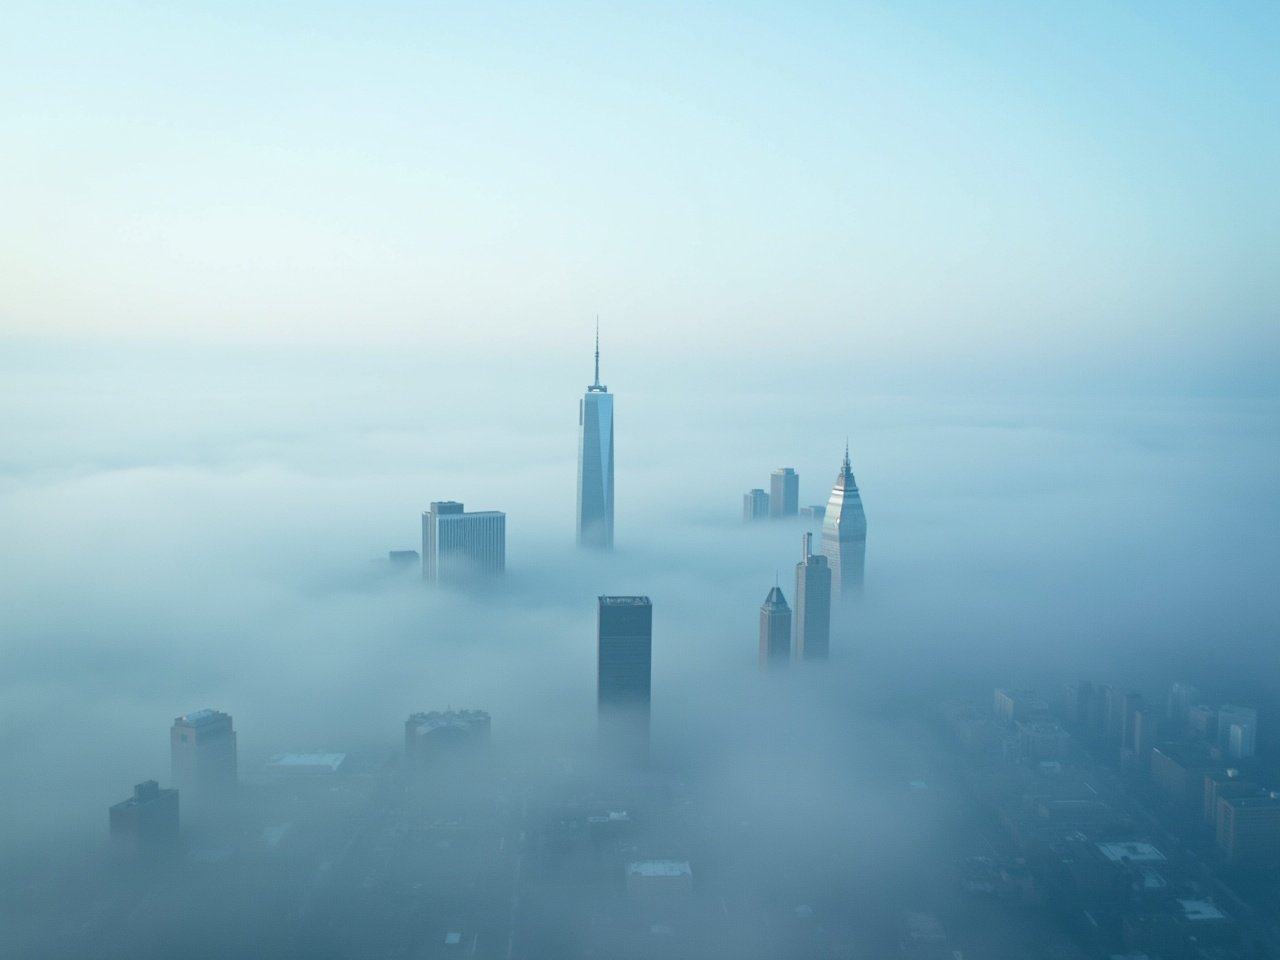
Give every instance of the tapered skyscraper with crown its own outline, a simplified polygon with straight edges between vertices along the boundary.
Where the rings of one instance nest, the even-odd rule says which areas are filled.
[[[613,397],[600,382],[599,351],[599,335],[597,329],[595,357],[595,378],[580,402],[579,419],[579,445],[577,503],[577,541],[579,546],[601,549],[611,549],[613,545],[614,521],[614,456]]]
[[[832,572],[832,601],[845,600],[861,595],[863,584],[867,524],[860,495],[852,472],[847,443],[845,457],[828,502],[822,528],[822,551]]]

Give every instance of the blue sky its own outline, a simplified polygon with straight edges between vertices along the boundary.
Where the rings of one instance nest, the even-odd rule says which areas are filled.
[[[1280,242],[1280,132],[1276,112],[1280,9],[1274,5],[1118,4],[262,4],[10,3],[0,15],[1,205],[6,223],[0,254],[11,269],[0,291],[0,323],[8,334],[78,339],[486,345],[501,337],[523,347],[577,343],[596,312],[623,338],[734,350],[774,339],[884,359],[1132,355],[1138,361],[1231,368],[1274,349]]]

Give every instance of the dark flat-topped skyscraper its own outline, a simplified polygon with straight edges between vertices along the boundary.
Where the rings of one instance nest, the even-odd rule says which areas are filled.
[[[648,759],[652,650],[652,607],[648,596],[599,596],[598,601],[598,670],[597,674],[598,714],[602,747],[611,758],[627,761]]]
[[[798,514],[798,488],[799,477],[792,467],[782,467],[772,472],[769,499],[769,514],[771,518],[793,517]]]
[[[603,549],[612,549],[614,530],[614,460],[613,397],[600,382],[599,363],[599,338],[597,329],[595,360],[595,379],[580,402],[579,421],[579,446],[577,500],[577,541],[579,546]]]
[[[831,592],[832,574],[825,556],[812,554],[812,533],[805,533],[802,539],[802,561],[796,565],[796,582],[795,657],[804,660],[822,660],[828,658],[831,614]]]
[[[789,662],[791,654],[791,638],[792,618],[791,611],[780,588],[776,585],[769,593],[760,610],[760,634],[759,657],[760,666],[766,668],[785,667]]]
[[[861,595],[863,584],[867,524],[862,502],[852,473],[847,444],[844,459],[831,494],[823,521],[822,534],[822,551],[831,567],[833,600],[842,600]]]
[[[134,787],[134,795],[129,799],[113,805],[109,809],[109,830],[112,841],[124,850],[145,857],[155,857],[176,852],[179,845],[179,792],[175,789],[161,789],[156,781],[146,781]]]
[[[423,513],[423,578],[429,581],[458,582],[485,575],[501,574],[505,568],[505,514],[497,511],[465,512],[463,503],[451,501],[431,502],[429,511]]]
[[[237,743],[231,716],[213,709],[203,709],[175,718],[171,730],[171,760],[173,780],[190,810],[206,813],[213,812],[227,803],[234,795],[237,782]]]

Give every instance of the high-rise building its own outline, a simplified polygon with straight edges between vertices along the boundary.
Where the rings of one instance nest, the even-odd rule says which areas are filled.
[[[1262,797],[1241,797],[1220,799],[1216,837],[1218,852],[1230,863],[1252,861],[1263,863],[1280,859],[1280,796],[1272,794]]]
[[[803,559],[796,565],[795,616],[795,657],[802,660],[819,660],[829,658],[832,582],[832,575],[826,556],[812,554],[812,533],[805,533],[802,539]]]
[[[577,539],[579,546],[611,550],[614,537],[614,453],[613,396],[600,382],[599,359],[599,335],[597,327],[595,359],[595,378],[580,402],[577,501]]]
[[[211,709],[203,709],[174,719],[171,729],[171,764],[173,781],[190,809],[204,813],[216,811],[232,798],[237,784],[237,740],[230,715]]]
[[[430,510],[422,514],[423,540],[423,578],[432,582],[460,582],[479,576],[501,574],[505,568],[505,514],[498,511],[465,512],[463,503],[454,501],[431,502]]]
[[[597,669],[598,716],[602,746],[610,758],[628,761],[648,759],[652,655],[652,604],[647,596],[600,596],[598,600]]]
[[[833,598],[838,601],[861,595],[863,585],[867,524],[863,507],[851,468],[847,444],[844,459],[832,491],[823,521],[822,534],[822,549],[831,569]]]
[[[111,839],[122,849],[144,856],[155,856],[173,852],[177,848],[179,837],[179,792],[175,789],[161,789],[156,781],[152,780],[135,785],[133,797],[109,807],[109,831]]]
[[[757,488],[749,491],[743,496],[743,521],[748,522],[768,518],[770,497],[763,489]]]
[[[1234,759],[1246,759],[1254,756],[1258,713],[1256,708],[1225,703],[1218,711],[1217,733],[1217,743],[1220,755]]]
[[[791,517],[798,515],[798,475],[792,467],[782,467],[772,472],[769,500],[769,515],[773,518]]]
[[[1171,685],[1167,700],[1167,717],[1176,727],[1185,724],[1191,707],[1200,702],[1200,692],[1193,686],[1184,682],[1176,682]]]
[[[790,659],[792,617],[790,609],[780,588],[776,585],[769,593],[760,609],[759,654],[760,666],[772,668],[786,666]]]

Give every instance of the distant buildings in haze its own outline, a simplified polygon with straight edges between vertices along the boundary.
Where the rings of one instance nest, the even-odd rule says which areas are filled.
[[[577,543],[582,547],[611,550],[614,538],[614,458],[613,397],[600,382],[599,332],[597,327],[595,358],[595,378],[580,401],[579,418],[579,447],[577,485]]]
[[[771,474],[770,487],[767,492],[762,488],[754,488],[745,494],[743,500],[743,521],[747,522],[767,518],[778,519],[797,516],[798,512],[799,476],[792,467],[780,467]]]
[[[793,517],[798,514],[799,477],[792,467],[780,467],[772,473],[769,498],[769,515],[773,518]]]
[[[463,582],[476,577],[500,574],[505,570],[505,514],[498,511],[465,512],[463,503],[452,501],[431,502],[429,511],[422,513],[423,565],[423,579],[430,582]]]
[[[408,757],[424,762],[455,755],[472,753],[488,745],[490,738],[490,715],[484,710],[444,710],[411,714],[405,724],[405,752]]]
[[[748,491],[743,498],[743,518],[744,522],[766,519],[769,515],[769,496],[763,489],[758,488]]]

